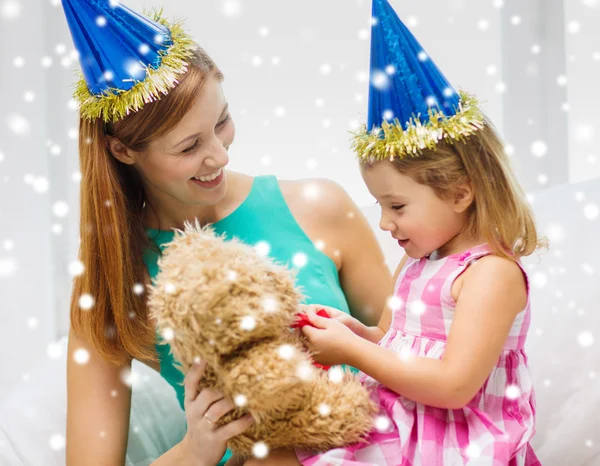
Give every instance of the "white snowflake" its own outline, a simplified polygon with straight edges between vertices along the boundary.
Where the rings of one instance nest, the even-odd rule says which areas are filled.
[[[466,449],[465,454],[470,458],[475,458],[481,456],[482,451],[480,447],[473,443],[470,443]]]
[[[286,360],[289,360],[293,358],[295,354],[295,350],[293,346],[288,344],[279,347],[278,352],[279,357]]]
[[[320,190],[318,186],[314,183],[306,183],[303,187],[303,197],[308,200],[315,200],[319,198],[320,196]]]
[[[241,12],[241,2],[237,0],[227,0],[223,2],[222,9],[222,13],[226,16],[231,17],[239,15]]]
[[[262,303],[264,311],[270,313],[274,312],[278,310],[278,302],[275,298],[271,297],[267,297],[263,299],[263,303]]]
[[[234,396],[234,402],[236,406],[241,407],[246,406],[248,401],[246,396],[242,394],[238,394]]]
[[[252,331],[256,326],[257,325],[256,320],[253,316],[245,316],[240,323],[240,328],[243,330]]]
[[[19,136],[24,136],[28,135],[31,131],[31,126],[29,122],[23,115],[18,114],[14,114],[9,116],[7,121],[9,129]]]
[[[314,159],[311,158],[306,161],[306,165],[308,169],[313,170],[317,168],[318,162]]]
[[[77,260],[76,260],[72,262],[71,262],[68,267],[69,273],[71,276],[79,276],[83,273],[85,269],[84,265],[81,261]]]
[[[21,5],[18,1],[14,0],[4,0],[0,6],[0,12],[3,18],[9,20],[13,20],[18,18],[21,14]]]
[[[586,274],[590,275],[594,274],[594,269],[591,265],[587,264],[582,264],[582,269]]]
[[[272,161],[271,157],[269,155],[265,155],[260,158],[260,163],[265,166],[267,167],[271,165]]]
[[[300,379],[304,381],[306,381],[310,380],[314,377],[315,373],[314,368],[315,367],[310,364],[305,362],[298,365],[296,371],[296,376]]]
[[[328,377],[331,382],[336,383],[340,383],[343,381],[344,377],[344,371],[339,367],[332,367],[328,372]]]
[[[536,287],[537,288],[542,288],[547,284],[548,280],[547,275],[541,272],[537,272],[532,275],[531,279],[532,285]]]
[[[418,316],[419,316],[424,314],[427,308],[426,304],[422,301],[418,300],[415,301],[408,304],[409,311]]]
[[[390,86],[391,82],[387,74],[387,73],[379,71],[374,71],[371,77],[371,82],[373,86],[377,89],[382,90],[386,90]]]
[[[585,218],[589,220],[594,220],[598,217],[599,211],[600,210],[597,204],[590,204],[592,203],[585,205],[584,208],[583,213]]]
[[[552,244],[558,243],[563,241],[566,235],[565,229],[563,225],[556,223],[552,223],[546,226],[545,231],[546,235]]]
[[[573,20],[568,23],[567,28],[568,32],[572,34],[576,34],[580,32],[582,27],[580,22]]]
[[[141,295],[144,293],[145,289],[144,285],[141,283],[135,283],[133,287],[133,292],[137,295]]]
[[[85,364],[89,361],[90,355],[88,351],[86,349],[82,348],[77,348],[73,353],[73,358],[76,363],[80,365],[84,365]]]
[[[95,302],[94,298],[89,294],[86,293],[81,295],[78,301],[79,305],[82,310],[89,310],[94,306]]]
[[[520,397],[521,395],[521,390],[518,386],[513,384],[506,387],[505,394],[506,398],[511,399],[509,400],[514,400]]]
[[[165,341],[169,342],[173,341],[174,337],[174,329],[167,327],[168,328],[164,328],[161,332],[162,337]]]
[[[394,116],[394,112],[393,111],[388,109],[383,112],[383,115],[382,115],[385,120],[389,121],[393,120]]]
[[[55,360],[62,356],[62,348],[60,344],[58,343],[52,343],[47,346],[46,350],[46,354],[50,360]]]
[[[392,423],[388,416],[382,415],[380,415],[375,418],[375,420],[374,424],[377,431],[381,433],[385,433],[391,430],[392,426]]]
[[[261,66],[263,62],[263,60],[260,56],[256,55],[251,58],[251,62],[252,66],[257,67]]]
[[[165,293],[170,294],[171,294],[175,293],[176,289],[176,286],[172,283],[167,283],[164,287],[164,289]]]
[[[594,126],[588,123],[584,123],[577,126],[575,134],[577,142],[585,143],[590,142],[594,139],[595,131]]]
[[[269,253],[271,248],[269,243],[265,241],[259,241],[254,247],[255,251],[261,256],[267,256]]]
[[[135,79],[141,79],[146,75],[145,69],[140,62],[134,60],[130,60],[126,63],[125,68],[129,76]]]
[[[579,345],[585,348],[588,347],[592,346],[594,343],[594,338],[593,334],[589,331],[583,331],[578,334],[577,338]]]
[[[14,259],[10,258],[0,258],[0,279],[6,278],[10,277],[14,275],[16,269],[16,265]]]
[[[329,415],[331,412],[331,408],[328,404],[324,403],[321,403],[318,408],[319,414],[324,417]]]
[[[329,64],[323,64],[320,66],[320,70],[321,74],[325,75],[329,75],[331,73],[332,69],[331,65]]]
[[[129,368],[126,368],[121,371],[120,375],[120,379],[124,385],[130,387],[134,387],[138,385],[138,384],[142,382],[138,373],[134,371]]]
[[[60,451],[64,449],[66,445],[66,441],[63,435],[59,434],[55,434],[50,437],[49,441],[49,445],[52,450],[56,451]]]
[[[306,254],[302,253],[295,253],[292,259],[292,262],[295,267],[301,268],[305,266],[307,264],[308,260]]]
[[[531,151],[534,156],[539,158],[543,157],[547,154],[548,150],[548,146],[547,145],[544,141],[538,140],[534,141],[531,147]]]
[[[253,454],[256,458],[262,459],[268,456],[269,453],[269,449],[265,442],[258,442],[253,446],[252,450]]]
[[[53,212],[57,217],[61,218],[65,217],[68,213],[69,212],[69,208],[67,203],[63,201],[59,201],[55,202],[52,208]]]

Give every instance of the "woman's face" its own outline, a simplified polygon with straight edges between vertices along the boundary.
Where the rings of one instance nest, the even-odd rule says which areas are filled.
[[[187,114],[170,132],[152,141],[145,151],[135,153],[134,167],[142,177],[148,197],[159,205],[175,204],[183,203],[190,206],[207,205],[214,205],[224,197],[227,187],[225,168],[229,161],[228,150],[234,139],[235,129],[220,82],[212,75],[207,78],[197,99]]]

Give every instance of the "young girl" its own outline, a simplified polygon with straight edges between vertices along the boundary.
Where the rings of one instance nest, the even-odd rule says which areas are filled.
[[[304,327],[304,332],[317,354],[316,360],[325,365],[348,364],[362,370],[361,379],[381,409],[368,443],[334,450],[314,456],[307,452],[298,452],[303,465],[343,464],[408,465],[528,465],[539,464],[529,444],[534,433],[535,401],[524,347],[530,320],[528,281],[519,259],[535,251],[538,241],[530,210],[509,169],[503,147],[491,125],[486,121],[485,127],[463,143],[440,143],[436,150],[425,151],[418,157],[362,164],[361,171],[369,190],[382,206],[381,228],[390,232],[407,254],[398,267],[394,293],[377,327],[369,327],[332,309],[327,309],[332,319],[322,318],[309,311],[309,318],[316,328]]]
[[[317,362],[326,365],[347,364],[361,370],[360,379],[380,407],[374,429],[364,442],[325,452],[274,452],[271,464],[336,465],[430,466],[447,465],[509,466],[540,465],[529,443],[535,431],[535,400],[524,347],[531,317],[528,278],[519,260],[535,251],[539,242],[531,211],[512,172],[502,144],[490,122],[485,119],[473,96],[456,92],[385,0],[373,0],[369,124],[355,136],[354,145],[360,159],[362,178],[382,209],[380,228],[389,232],[407,254],[397,268],[395,288],[377,327],[368,327],[334,309],[327,309],[330,319],[309,312],[311,325],[301,329],[314,349]]]

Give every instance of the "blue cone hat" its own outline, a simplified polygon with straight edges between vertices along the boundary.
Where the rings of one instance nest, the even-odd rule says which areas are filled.
[[[173,24],[163,19],[160,12],[154,13],[152,17],[145,17],[120,4],[117,0],[61,0],[82,70],[82,74],[74,96],[79,103],[81,116],[90,119],[102,117],[105,121],[114,122],[139,109],[145,104],[159,99],[177,84],[179,78],[187,71],[188,63],[197,46],[184,32],[180,24]]]
[[[461,140],[483,127],[484,118],[474,97],[455,90],[411,32],[403,23],[387,0],[372,0],[372,23],[368,123],[354,135],[353,146],[360,159],[378,160],[417,155],[424,149],[434,149],[440,139]]]

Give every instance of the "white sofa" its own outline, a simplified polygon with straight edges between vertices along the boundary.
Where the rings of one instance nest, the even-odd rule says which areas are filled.
[[[534,196],[533,205],[540,230],[551,239],[550,252],[526,259],[532,286],[533,318],[528,347],[538,400],[538,423],[534,446],[545,466],[579,466],[600,465],[600,355],[598,339],[600,335],[600,282],[600,249],[597,244],[600,234],[600,178],[588,182],[551,188]],[[65,341],[51,348],[50,355],[31,371],[31,379],[18,383],[0,404],[0,465],[56,466],[65,464],[64,436],[65,426]],[[149,463],[181,438],[184,432],[184,419],[171,388],[155,373],[144,366],[135,363],[134,389],[127,465],[141,466]],[[402,254],[395,242],[378,229],[378,206],[364,208],[365,214],[376,232],[392,268]]]

